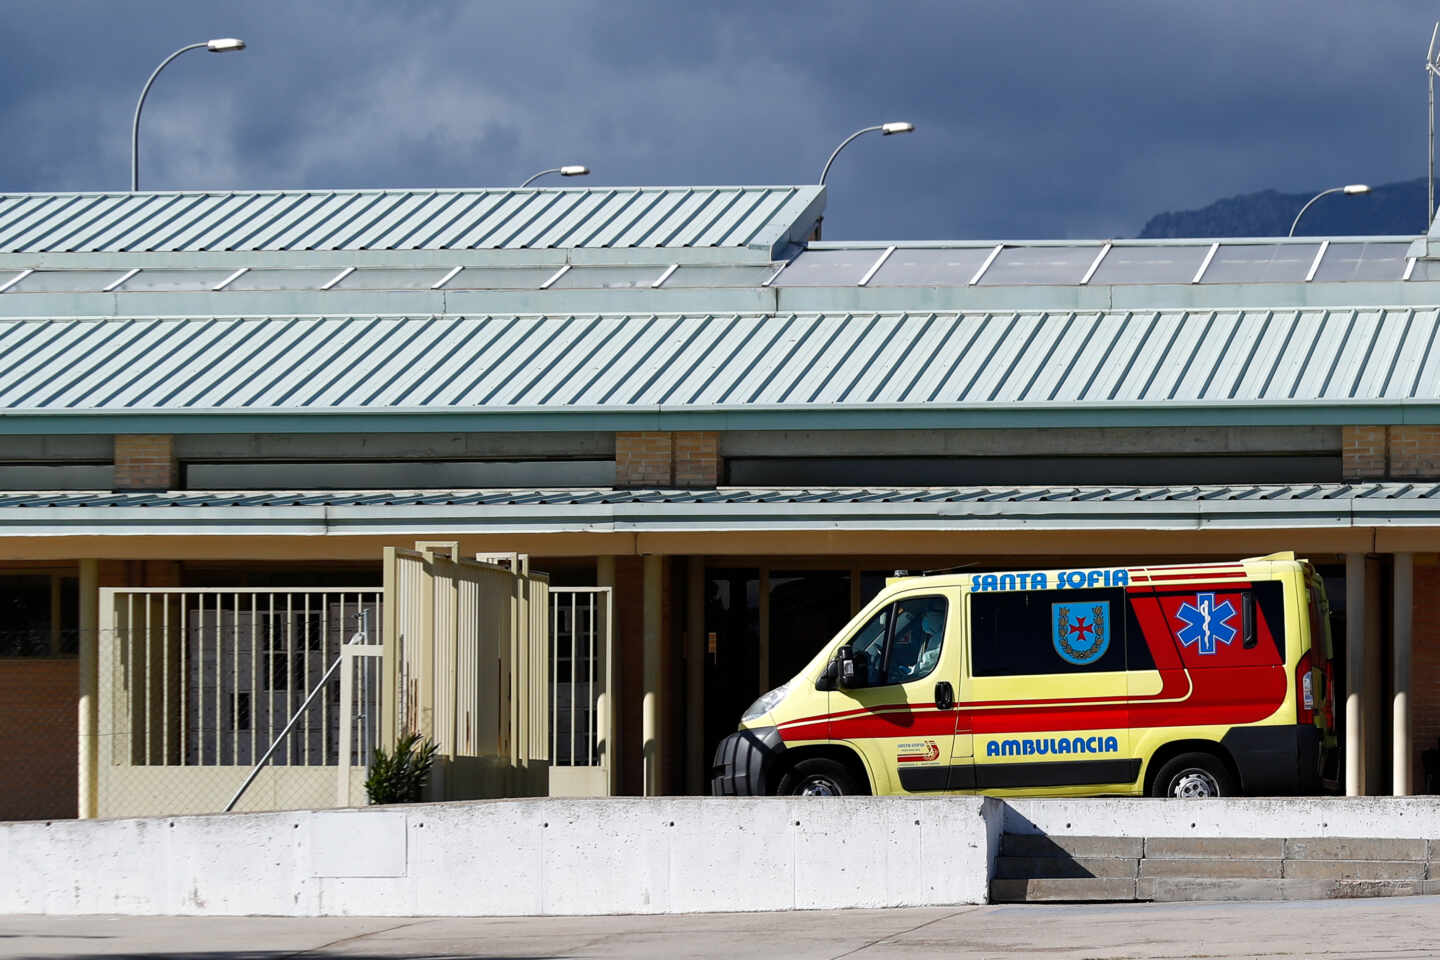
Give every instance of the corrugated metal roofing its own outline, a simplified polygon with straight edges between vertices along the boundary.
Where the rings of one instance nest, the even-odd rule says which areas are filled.
[[[1021,312],[937,314],[658,316],[306,317],[85,320],[0,320],[0,409],[11,411],[131,411],[444,410],[808,409],[830,407],[1046,405],[1386,401],[1440,401],[1440,308],[1239,311]]]
[[[483,490],[442,492],[346,493],[324,492],[258,493],[0,494],[0,536],[54,535],[57,531],[118,536],[139,534],[212,535],[387,533],[411,536],[416,529],[452,533],[708,531],[834,531],[838,524],[851,531],[940,530],[1278,530],[1383,526],[1440,527],[1440,489],[1433,485],[1373,484],[1321,484],[1289,487],[1017,488],[722,489],[717,491],[618,490]]]
[[[166,252],[364,250],[486,250],[716,247],[773,249],[791,239],[803,240],[819,208],[824,188],[816,186],[775,187],[605,187],[582,189],[521,189],[22,194],[0,194],[0,253]]]
[[[903,504],[988,504],[1327,501],[1359,499],[1370,501],[1413,500],[1440,501],[1440,483],[1320,483],[1289,485],[1249,485],[1056,487],[768,488],[724,488],[700,490],[638,489],[535,489],[363,492],[310,491],[260,492],[0,492],[0,509],[51,508],[97,509],[116,508],[218,508],[471,506],[490,507],[652,504],[776,505]]]

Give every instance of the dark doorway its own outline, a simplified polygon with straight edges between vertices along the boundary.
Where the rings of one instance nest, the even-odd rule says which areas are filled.
[[[759,604],[760,581],[758,568],[708,569],[706,573],[705,622],[705,685],[704,758],[708,788],[708,764],[720,740],[735,730],[742,713],[758,695]]]
[[[778,686],[800,671],[851,617],[851,577],[848,571],[823,570],[817,571],[771,570],[769,578],[769,675],[772,686]]]

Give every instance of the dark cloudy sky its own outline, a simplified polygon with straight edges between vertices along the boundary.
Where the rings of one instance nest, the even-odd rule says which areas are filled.
[[[0,50],[0,191],[124,189],[128,185],[129,129],[136,96],[150,70],[175,47],[214,36],[239,36],[250,44],[243,54],[188,53],[165,70],[146,104],[142,134],[142,185],[151,188],[407,187],[509,185],[546,166],[583,161],[595,171],[585,184],[813,183],[833,144],[858,126],[899,118],[918,124],[913,136],[862,138],[849,148],[831,171],[827,239],[926,239],[1132,236],[1153,213],[1270,187],[1296,192],[1359,180],[1375,184],[1424,175],[1425,51],[1440,4],[1415,0],[986,0],[840,2],[472,0],[4,0]]]

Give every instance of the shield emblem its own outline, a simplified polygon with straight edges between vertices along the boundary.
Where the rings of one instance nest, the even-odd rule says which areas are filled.
[[[1079,666],[1088,665],[1100,659],[1108,649],[1110,642],[1109,601],[1092,602],[1052,603],[1052,641],[1057,654],[1068,663]]]

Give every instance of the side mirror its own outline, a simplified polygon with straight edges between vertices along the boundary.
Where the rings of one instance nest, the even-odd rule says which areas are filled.
[[[817,691],[828,691],[836,689],[839,670],[839,662],[835,659],[831,659],[817,679],[815,687]]]
[[[840,646],[837,650],[834,662],[838,671],[837,681],[840,687],[848,689],[863,685],[863,678],[857,670],[853,650],[849,644]]]

